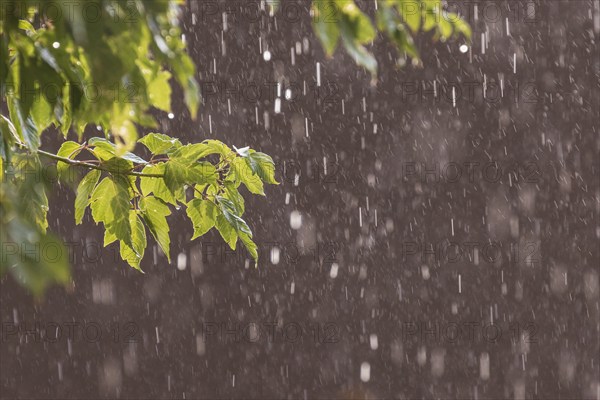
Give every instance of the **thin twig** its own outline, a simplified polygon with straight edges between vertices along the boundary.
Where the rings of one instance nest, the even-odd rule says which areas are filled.
[[[35,151],[39,154],[52,159],[66,163],[70,165],[103,171],[111,173],[116,173],[124,175],[128,175],[142,177],[147,177],[162,178],[165,176],[162,174],[149,174],[132,171],[117,172],[113,170],[97,165],[92,164],[84,161],[74,160],[51,153],[43,150],[38,149]],[[16,143],[22,147],[27,147],[21,143]]]

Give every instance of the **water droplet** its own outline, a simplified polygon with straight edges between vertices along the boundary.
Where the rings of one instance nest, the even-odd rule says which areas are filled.
[[[274,112],[277,114],[281,113],[281,100],[280,98],[276,98],[275,100],[274,107]]]
[[[269,52],[268,50],[263,53],[263,59],[266,61],[270,61],[272,56],[270,50]]]
[[[290,215],[290,225],[292,229],[297,230],[302,226],[302,216],[300,212],[298,211],[293,211]]]
[[[270,254],[271,262],[272,264],[276,265],[279,263],[280,259],[280,249],[277,247],[273,247]]]
[[[330,273],[330,277],[333,279],[337,278],[339,266],[337,263],[333,263],[331,267]]]
[[[169,113],[168,116],[169,119],[173,119],[174,118],[174,114],[173,113]]]
[[[187,262],[187,256],[185,253],[181,253],[178,255],[177,262],[177,268],[181,271],[185,270]]]
[[[52,46],[54,49],[58,49],[60,47],[60,43],[58,42],[53,42]]]
[[[488,380],[490,377],[490,358],[488,353],[486,352],[485,352],[480,355],[480,376],[482,380]]]
[[[363,382],[368,382],[370,379],[370,369],[371,371],[370,365],[368,362],[364,362],[361,364],[360,377]]]
[[[376,334],[371,334],[369,340],[370,342],[370,346],[372,350],[377,350],[378,348],[378,338]]]
[[[466,44],[462,44],[459,48],[460,52],[462,53],[466,53],[468,50],[468,46]]]

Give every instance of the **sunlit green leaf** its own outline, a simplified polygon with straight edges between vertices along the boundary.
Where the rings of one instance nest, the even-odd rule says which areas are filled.
[[[186,212],[192,222],[194,229],[194,233],[191,239],[193,240],[207,233],[210,229],[214,227],[216,218],[218,214],[218,210],[216,206],[213,202],[196,198],[188,202]]]
[[[422,15],[421,6],[420,2],[413,0],[400,0],[398,3],[398,10],[402,17],[414,34],[420,29]]]
[[[164,173],[165,175],[164,181],[170,191],[174,194],[184,186],[187,181],[188,171],[189,166],[182,163],[175,159],[171,159],[171,160],[165,163]]]
[[[94,147],[92,151],[99,159],[103,160],[107,160],[116,156],[117,154],[116,145],[113,143],[103,138],[96,137],[89,140],[89,145]],[[137,164],[147,164],[147,161],[136,155],[130,152],[126,152],[120,157]]]
[[[223,239],[230,247],[233,250],[235,250],[238,236],[236,231],[232,225],[228,222],[224,215],[218,215],[215,221],[215,226]]]
[[[146,135],[138,141],[149,149],[152,154],[156,155],[161,154],[165,154],[169,151],[181,147],[181,143],[178,139],[170,137],[166,135],[158,133],[151,133]]]
[[[237,232],[243,232],[251,236],[252,236],[252,232],[246,223],[238,214],[238,210],[235,204],[230,200],[226,198],[218,196],[217,201],[222,215],[232,228]]]
[[[332,56],[337,46],[340,37],[339,22],[339,10],[336,4],[330,0],[319,0],[317,1],[313,1],[312,6],[313,17],[312,21],[314,30],[325,50],[328,56]]]
[[[258,266],[258,252],[257,245],[256,245],[248,234],[241,232],[238,233],[240,239],[248,251],[249,253],[256,263],[256,266]]]
[[[91,170],[82,180],[77,188],[77,192],[75,202],[75,219],[77,224],[81,224],[85,210],[89,204],[89,197],[99,180],[101,173],[99,170]]]
[[[232,165],[236,178],[240,180],[247,188],[251,193],[260,195],[264,196],[264,186],[262,181],[258,175],[254,173],[247,162],[242,158],[238,157],[233,160]]]
[[[81,152],[82,148],[81,144],[71,141],[65,141],[61,146],[56,155],[66,158],[73,159]],[[67,163],[58,160],[57,165],[57,170],[60,177],[67,179],[70,175],[70,165]]]
[[[129,192],[129,184],[126,178],[119,175],[113,176],[104,178],[96,187],[92,193],[90,203],[93,217],[96,223],[102,222],[107,231],[115,235],[117,239],[123,241],[132,247],[131,228],[129,221],[129,211],[131,207]]]
[[[155,107],[166,112],[171,112],[171,87],[169,84],[169,80],[171,75],[168,71],[163,71],[158,73],[148,86],[148,93],[150,100]]]
[[[242,216],[245,211],[245,203],[244,199],[239,192],[233,183],[229,182],[225,182],[225,190],[224,197],[231,201],[233,203],[235,210],[235,215]]]
[[[264,153],[258,152],[251,150],[246,160],[248,164],[252,171],[256,174],[265,182],[271,184],[279,184],[275,179],[275,165],[271,157]]]
[[[18,251],[13,255],[9,256],[9,260],[14,267],[12,268],[13,274],[17,280],[27,287],[37,296],[41,295],[48,286],[55,283],[65,285],[69,282],[70,276],[70,268],[68,260],[68,251],[58,238],[50,234],[44,234],[36,238],[31,238],[32,242],[17,247]],[[26,248],[31,249],[38,249],[33,251],[22,251]]]
[[[344,34],[344,28],[350,28],[353,40],[360,44],[364,44],[372,41],[375,39],[376,33],[370,18],[359,9],[354,0],[334,0],[340,9],[342,14],[341,22],[342,30],[342,37]]]
[[[152,194],[163,201],[176,206],[178,200],[183,201],[184,199],[184,192],[183,187],[178,187],[174,193],[168,188],[163,178],[145,177],[140,178],[140,187],[143,195],[147,196],[147,195]],[[158,164],[146,166],[141,172],[145,174],[154,174],[161,175],[165,174],[165,163],[158,163]]]
[[[447,39],[451,36],[453,31],[453,27],[451,23],[444,18],[441,18],[438,25],[438,28],[442,38]]]
[[[140,218],[135,210],[129,210],[129,223],[131,227],[131,245],[129,245],[123,241],[120,242],[120,255],[130,266],[140,271],[142,271],[140,267],[140,263],[143,257],[147,244],[145,228]]]
[[[153,236],[170,262],[170,246],[169,227],[166,218],[171,212],[168,206],[160,200],[154,197],[150,196],[143,198],[140,202],[140,207],[144,220]]]

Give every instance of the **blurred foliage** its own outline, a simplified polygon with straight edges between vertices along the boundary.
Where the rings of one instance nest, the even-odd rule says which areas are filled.
[[[36,295],[41,294],[47,285],[53,282],[64,284],[69,283],[70,273],[66,248],[58,238],[46,231],[47,226],[46,215],[48,208],[48,201],[46,195],[46,191],[49,185],[49,175],[41,173],[40,159],[33,155],[25,153],[17,153],[3,175],[4,181],[0,183],[0,274],[10,271],[16,279],[27,287]]]
[[[187,54],[179,23],[181,0],[92,0],[74,1],[2,0],[0,14],[0,90],[8,115],[0,115],[0,274],[9,272],[37,295],[52,282],[67,283],[70,278],[67,250],[56,237],[46,232],[48,203],[46,195],[49,183],[42,170],[40,155],[57,161],[58,178],[76,187],[75,220],[80,224],[88,207],[95,222],[105,227],[104,245],[119,241],[121,257],[138,270],[147,245],[147,230],[170,260],[170,240],[167,219],[173,208],[184,206],[194,228],[193,239],[205,234],[214,227],[233,250],[239,239],[256,261],[258,256],[250,228],[242,218],[245,208],[239,189],[242,183],[250,193],[264,195],[264,183],[276,184],[273,160],[267,155],[248,148],[232,150],[223,143],[213,140],[185,145],[176,139],[155,132],[138,140],[138,128],[157,128],[157,122],[151,113],[153,109],[171,113],[171,78],[182,87],[185,103],[192,118],[196,117],[200,96],[193,62]],[[470,28],[458,15],[443,11],[441,0],[379,0],[374,22],[351,0],[313,0],[311,9],[314,31],[330,57],[341,42],[345,50],[375,77],[377,72],[377,61],[367,47],[381,31],[393,42],[403,57],[420,58],[412,37],[419,31],[432,32],[435,40],[446,40],[454,36],[471,37]],[[49,127],[58,127],[65,139],[56,155],[40,149],[41,135]],[[99,127],[105,135],[82,142],[84,130],[89,123]],[[137,143],[144,145],[153,156],[148,161],[132,153]],[[271,15],[277,11],[281,0],[266,0]],[[71,131],[77,135],[78,142],[66,140]],[[88,161],[77,158],[85,154],[92,156]],[[87,171],[82,178],[72,170]]]
[[[200,96],[193,63],[187,54],[179,25],[180,1],[155,0],[149,1],[113,0],[3,1],[0,17],[0,90],[9,115],[0,115],[0,275],[8,272],[39,296],[53,282],[65,284],[70,278],[67,250],[56,237],[47,232],[48,180],[40,161],[42,156],[57,161],[58,176],[62,182],[76,186],[75,219],[80,224],[88,207],[95,222],[105,227],[104,245],[119,241],[121,257],[138,270],[147,245],[147,230],[170,260],[169,228],[166,217],[183,205],[193,225],[195,239],[215,227],[233,250],[239,238],[254,260],[259,258],[251,230],[243,219],[244,200],[238,190],[242,183],[252,193],[264,195],[264,183],[276,184],[273,160],[268,155],[246,148],[235,152],[221,142],[211,140],[183,146],[177,139],[160,134],[148,134],[138,141],[138,127],[157,128],[151,109],[171,112],[171,77],[183,88],[184,99],[192,118],[196,117]],[[39,149],[41,134],[52,126],[58,128],[66,138],[56,155]],[[99,127],[106,135],[82,142],[84,129],[89,123]],[[153,157],[148,162],[132,152],[138,142],[147,147]],[[69,132],[77,133],[78,142],[66,140]],[[73,169],[87,172],[81,179]],[[87,153],[89,160],[80,160]]]
[[[368,69],[374,78],[377,74],[377,62],[373,54],[365,46],[374,41],[378,31],[384,34],[395,46],[403,58],[410,57],[416,62],[420,61],[418,51],[414,43],[413,36],[419,32],[433,32],[434,40],[447,40],[453,37],[463,36],[470,40],[471,34],[470,26],[458,15],[445,10],[441,0],[378,0],[375,18],[376,24],[359,8],[354,0],[313,0],[312,7],[313,27],[327,55],[332,56],[341,41],[344,48],[354,59],[356,63]]]

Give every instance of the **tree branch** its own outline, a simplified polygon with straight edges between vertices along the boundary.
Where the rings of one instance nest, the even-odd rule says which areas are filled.
[[[115,171],[101,166],[82,161],[69,159],[69,158],[60,156],[43,150],[37,149],[36,152],[40,155],[75,166],[109,172],[110,173],[115,173]],[[147,177],[162,178],[165,176],[162,174],[150,174],[132,171],[125,171],[123,172],[116,172],[125,175],[129,175],[141,177]],[[27,147],[24,144],[18,143],[17,144],[23,147]]]

